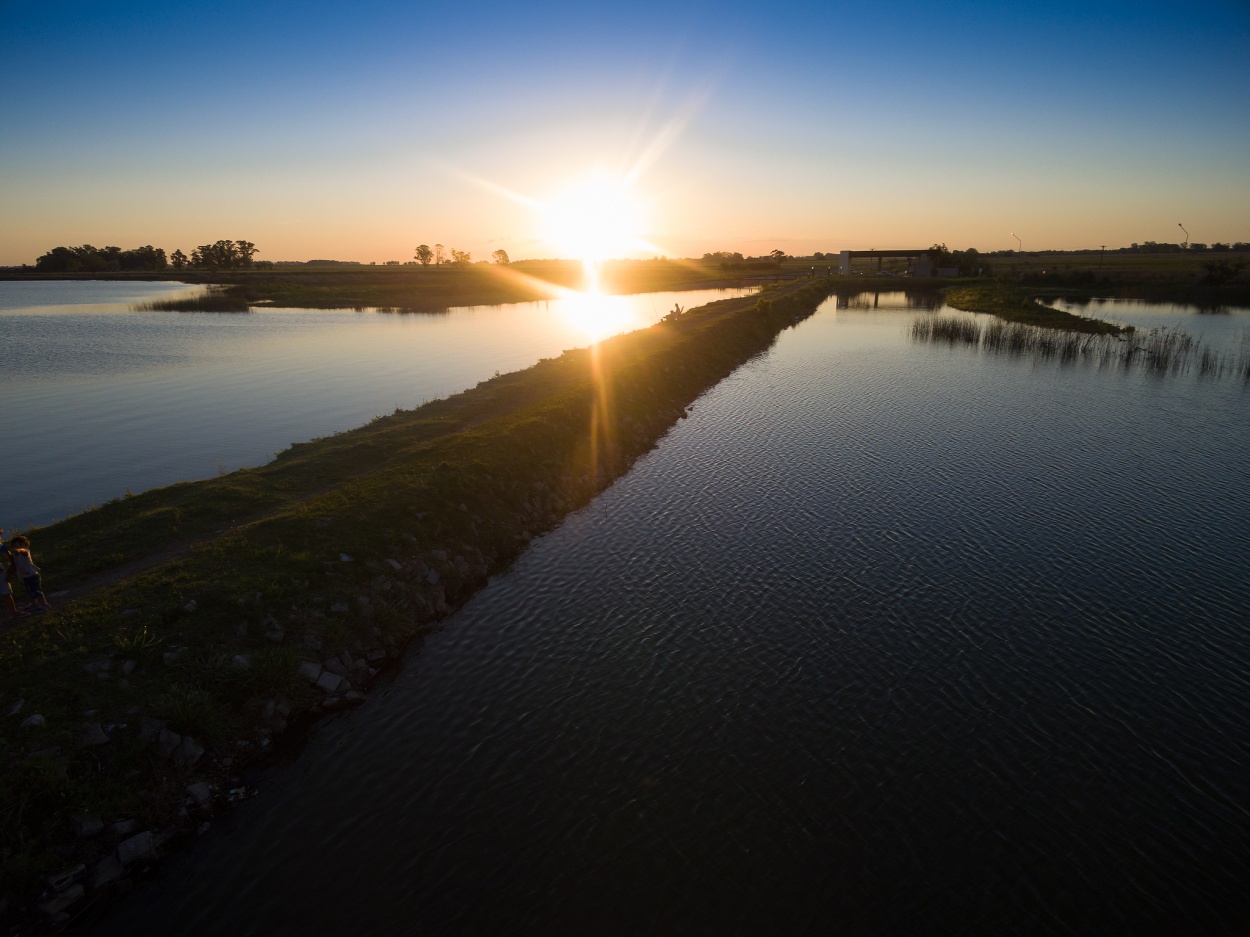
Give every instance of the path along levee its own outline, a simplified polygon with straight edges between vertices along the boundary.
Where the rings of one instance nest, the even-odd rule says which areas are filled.
[[[5,916],[25,921],[63,919],[125,884],[179,836],[195,829],[229,796],[240,768],[268,752],[283,733],[321,714],[355,704],[407,641],[427,631],[518,555],[528,542],[589,501],[657,443],[697,396],[770,345],[781,330],[811,314],[835,288],[832,280],[808,280],[673,315],[661,323],[489,380],[455,396],[379,419],[359,429],[292,447],[265,466],[131,496],[31,533],[50,591],[68,595],[51,614],[13,624],[0,634],[0,803],[16,807],[0,814]]]

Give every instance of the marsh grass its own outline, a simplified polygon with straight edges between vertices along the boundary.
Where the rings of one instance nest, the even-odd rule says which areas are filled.
[[[946,291],[946,301],[949,306],[966,311],[991,314],[1007,322],[1036,328],[1101,335],[1121,335],[1132,331],[1131,327],[1121,326],[1101,320],[1082,316],[1044,305],[1029,297],[1020,289],[1011,283],[997,281],[993,283]]]
[[[210,286],[205,292],[189,298],[160,300],[139,304],[134,307],[134,311],[214,312],[248,312],[250,308],[245,291],[239,286]]]
[[[1236,350],[1222,351],[1205,345],[1185,332],[1168,328],[1132,331],[1119,336],[1081,332],[1064,331],[995,319],[984,323],[971,318],[925,314],[914,319],[909,333],[914,340],[937,344],[973,346],[987,352],[1071,364],[1080,362],[1101,367],[1115,366],[1126,371],[1137,370],[1156,375],[1177,375],[1194,372],[1203,377],[1218,378],[1237,376],[1250,382],[1250,335],[1246,336]]]

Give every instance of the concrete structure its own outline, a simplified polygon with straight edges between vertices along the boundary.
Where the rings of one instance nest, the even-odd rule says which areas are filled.
[[[936,266],[928,256],[928,248],[922,249],[884,250],[844,250],[840,252],[839,271],[840,275],[850,275],[852,260],[856,258],[866,258],[876,257],[878,261],[878,270],[882,269],[882,260],[887,257],[908,259],[913,270],[918,275],[932,275],[931,272]],[[926,264],[926,271],[922,272],[917,268]]]

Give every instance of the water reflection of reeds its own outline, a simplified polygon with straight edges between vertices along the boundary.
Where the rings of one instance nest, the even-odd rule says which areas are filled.
[[[1237,350],[1222,350],[1210,347],[1182,331],[1166,328],[1134,331],[1119,337],[1051,330],[1028,325],[994,320],[984,323],[972,318],[939,315],[917,317],[910,328],[913,340],[940,344],[978,347],[985,351],[1044,360],[1056,360],[1064,364],[1083,362],[1102,367],[1115,366],[1126,370],[1139,369],[1157,375],[1197,372],[1199,376],[1217,378],[1234,375],[1250,382],[1250,332],[1243,337]]]

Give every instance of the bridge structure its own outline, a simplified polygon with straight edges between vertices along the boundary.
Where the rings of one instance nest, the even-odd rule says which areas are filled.
[[[877,257],[878,262],[877,269],[881,270],[883,259],[888,258],[905,258],[914,263],[917,259],[922,257],[926,258],[927,269],[923,271],[914,271],[923,275],[928,275],[936,269],[936,264],[928,256],[929,248],[920,249],[868,250],[844,250],[840,252],[839,273],[843,275],[850,275],[852,259]]]

